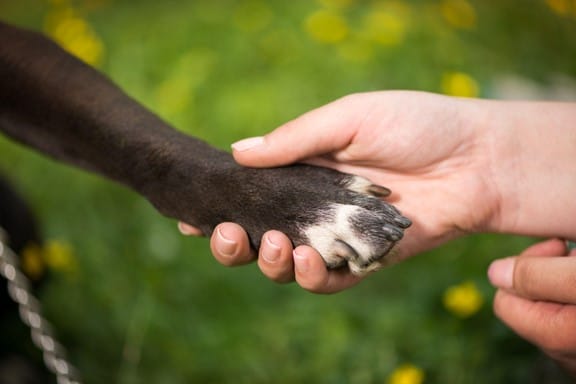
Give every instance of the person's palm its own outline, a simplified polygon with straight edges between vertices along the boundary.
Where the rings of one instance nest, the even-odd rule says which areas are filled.
[[[255,166],[278,165],[299,160],[335,168],[341,171],[366,177],[375,183],[391,188],[393,192],[389,200],[414,222],[399,246],[399,254],[403,258],[433,247],[460,233],[478,229],[493,215],[497,201],[490,187],[490,166],[485,143],[476,143],[474,132],[460,124],[459,114],[466,110],[467,101],[430,94],[413,92],[381,92],[348,96],[308,114],[282,127],[266,138],[267,145],[275,150],[281,146],[286,153],[280,157],[272,158],[268,153],[265,164],[258,163],[258,158],[247,161],[243,152],[236,153],[236,158],[245,164]],[[291,144],[299,146],[297,150],[290,152]],[[475,215],[470,216],[471,206]]]

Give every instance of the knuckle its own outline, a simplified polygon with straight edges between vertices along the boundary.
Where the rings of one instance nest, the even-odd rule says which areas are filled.
[[[523,295],[532,296],[538,293],[538,284],[534,283],[540,280],[541,271],[538,267],[537,263],[533,263],[531,259],[519,259],[516,263],[514,273],[514,280],[513,285],[516,292]]]

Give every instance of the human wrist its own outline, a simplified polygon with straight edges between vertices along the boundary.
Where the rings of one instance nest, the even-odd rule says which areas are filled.
[[[472,195],[462,196],[467,203],[462,216],[456,216],[454,226],[462,233],[472,233],[500,232],[502,212],[502,189],[500,166],[506,158],[502,155],[507,152],[503,144],[511,141],[508,137],[511,133],[504,129],[499,129],[501,121],[498,111],[498,102],[482,99],[460,98],[449,98],[453,110],[457,112],[454,116],[461,134],[461,155],[466,154],[460,161],[467,172],[470,172],[470,180],[460,179],[459,182],[466,182],[472,186],[468,189]],[[501,124],[506,128],[506,124]]]
[[[505,233],[553,237],[559,236],[572,238],[576,237],[576,201],[573,197],[576,193],[576,109],[575,104],[543,102],[516,102],[487,101],[487,114],[484,122],[490,165],[489,169],[498,201],[498,207],[488,226],[491,231]]]

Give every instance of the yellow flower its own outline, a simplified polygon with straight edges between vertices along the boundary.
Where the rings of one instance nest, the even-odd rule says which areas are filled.
[[[45,263],[53,270],[63,272],[73,272],[77,266],[73,250],[70,244],[55,240],[50,240],[45,246],[43,251]]]
[[[395,13],[384,11],[374,11],[367,14],[364,20],[362,35],[369,40],[382,45],[396,45],[400,43],[404,40],[407,28],[406,19]]]
[[[416,366],[412,364],[403,364],[395,369],[389,377],[387,383],[390,384],[420,384],[424,382],[425,376],[423,370]]]
[[[462,283],[448,288],[444,294],[443,301],[445,308],[456,316],[462,318],[470,317],[479,311],[483,304],[483,296],[475,284],[471,281],[466,281]]]
[[[155,92],[157,109],[160,114],[165,118],[172,121],[179,118],[185,110],[190,112],[190,108],[193,108],[195,92],[196,88],[204,82],[211,72],[214,66],[216,59],[215,53],[209,50],[197,49],[183,54],[179,59],[170,65],[166,71],[166,78],[159,85]]]
[[[45,271],[45,265],[43,260],[42,249],[37,243],[30,243],[25,247],[21,253],[21,264],[23,272],[32,280],[37,280],[41,278]]]
[[[443,93],[449,95],[453,96],[466,97],[479,97],[479,86],[475,79],[469,75],[465,73],[461,72],[450,72],[444,74],[443,77],[441,87]]]
[[[570,14],[571,7],[571,3],[570,0],[545,0],[545,2],[549,8],[557,14],[561,16],[566,16]],[[576,3],[572,4],[576,9]]]
[[[441,4],[441,12],[445,20],[451,25],[456,28],[465,29],[472,29],[476,24],[476,12],[473,6],[466,0],[443,0]]]
[[[21,253],[21,266],[24,273],[32,280],[37,280],[42,277],[47,267],[55,271],[64,272],[73,272],[76,268],[76,262],[72,248],[69,244],[55,240],[50,240],[42,247],[35,243],[30,244],[25,247]]]
[[[349,33],[349,29],[347,21],[343,16],[336,12],[328,10],[319,10],[309,15],[305,22],[305,28],[309,35],[315,40],[322,43],[332,44],[343,41]]]
[[[45,29],[48,34],[66,50],[90,65],[97,66],[101,61],[103,57],[104,47],[102,42],[91,26],[86,20],[79,16],[75,9],[67,6],[56,8],[45,17]]]

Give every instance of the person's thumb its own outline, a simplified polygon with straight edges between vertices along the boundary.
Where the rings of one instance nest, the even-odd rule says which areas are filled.
[[[570,288],[576,273],[576,259],[572,256],[565,256],[566,250],[564,243],[560,240],[555,239],[539,243],[527,249],[519,256],[496,260],[490,266],[488,272],[489,279],[493,285],[516,295],[532,300],[540,300],[570,304],[576,304],[576,296]]]
[[[305,114],[285,124],[263,137],[254,137],[242,140],[232,144],[233,154],[236,161],[244,166],[259,167],[269,167],[285,165],[342,149],[348,145],[353,137],[356,126],[351,123],[355,116],[347,111],[343,105],[341,99]]]

